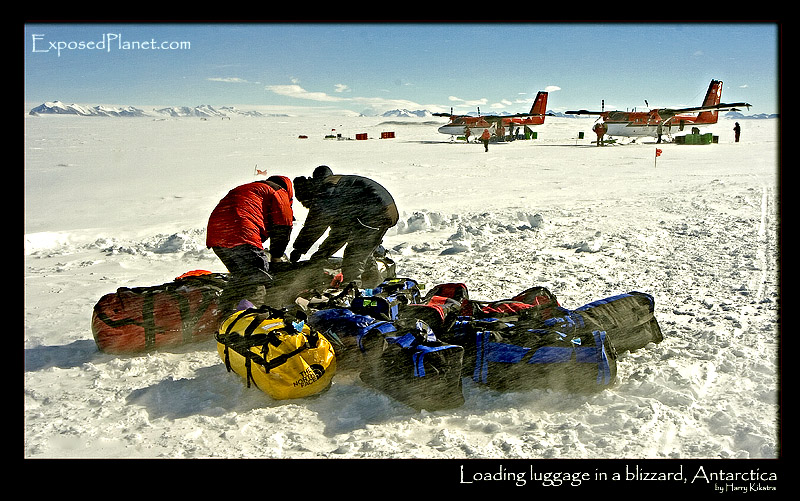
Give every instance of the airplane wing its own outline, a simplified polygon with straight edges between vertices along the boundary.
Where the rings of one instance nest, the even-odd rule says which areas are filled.
[[[744,102],[738,103],[724,103],[716,105],[684,108],[679,109],[665,108],[656,109],[660,116],[666,115],[671,116],[681,113],[685,113],[707,111],[738,111],[739,108],[745,107],[750,108],[751,104]],[[599,111],[577,110],[567,111],[564,114],[575,115],[599,115],[601,116],[610,113],[609,111]]]
[[[523,114],[506,115],[459,115],[448,113],[432,113],[432,116],[453,118],[454,117],[476,118],[480,117],[489,121],[510,118],[532,117],[547,116],[556,116],[552,113],[541,114],[521,113]]]
[[[573,111],[566,111],[565,114],[574,115],[603,115],[609,112],[603,112],[583,110],[575,110]]]
[[[670,113],[674,114],[707,111],[739,111],[739,108],[745,107],[749,109],[752,105],[743,101],[739,103],[722,103],[717,105],[694,107],[678,109],[659,109],[659,114],[666,113]]]
[[[500,119],[505,118],[515,118],[530,117],[553,116],[557,116],[552,113],[541,113],[539,114],[523,113],[520,114],[508,115],[503,115],[489,116],[489,118],[496,118]],[[488,118],[485,115],[484,118]]]

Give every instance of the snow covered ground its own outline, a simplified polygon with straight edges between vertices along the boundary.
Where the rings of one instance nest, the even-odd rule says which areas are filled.
[[[196,119],[106,118],[25,115],[24,458],[494,458],[777,458],[780,454],[778,120],[743,120],[742,142],[734,144],[731,119],[706,129],[719,136],[719,145],[662,144],[656,163],[654,139],[598,148],[591,143],[593,119],[548,118],[535,140],[489,145],[453,143],[435,131],[441,120],[364,117]],[[502,299],[535,285],[547,286],[568,309],[632,289],[653,294],[665,341],[619,358],[617,387],[591,396],[544,391],[497,393],[464,380],[466,404],[454,410],[419,413],[361,384],[355,375],[338,373],[330,390],[314,398],[276,402],[225,370],[212,341],[135,356],[112,356],[97,351],[89,326],[92,308],[101,296],[119,287],[160,284],[193,269],[226,271],[204,244],[206,220],[217,201],[233,186],[256,179],[255,169],[288,176],[307,175],[319,164],[376,179],[393,192],[404,219],[384,242],[398,264],[398,273],[429,285],[454,281],[466,283],[474,299]],[[347,138],[368,132],[369,141],[323,139],[334,130]],[[306,214],[296,203],[297,232]],[[395,132],[395,139],[378,139],[383,131]]]

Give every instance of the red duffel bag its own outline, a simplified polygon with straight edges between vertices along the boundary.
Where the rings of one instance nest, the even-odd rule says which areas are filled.
[[[91,324],[94,339],[100,351],[116,354],[141,352],[213,338],[221,321],[218,305],[219,296],[226,283],[226,275],[198,270],[181,275],[171,282],[155,286],[130,288],[122,287],[115,292],[104,295],[94,307]]]

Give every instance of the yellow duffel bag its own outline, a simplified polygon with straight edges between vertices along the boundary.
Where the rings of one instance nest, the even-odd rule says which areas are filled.
[[[229,371],[235,372],[245,380],[249,388],[252,383],[273,398],[279,400],[305,397],[319,393],[329,388],[336,371],[336,359],[334,350],[329,340],[306,324],[304,315],[298,315],[264,306],[235,312],[222,323],[216,335],[218,353]]]

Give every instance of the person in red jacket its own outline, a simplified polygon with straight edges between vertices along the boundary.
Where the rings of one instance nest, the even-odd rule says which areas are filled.
[[[258,306],[264,302],[267,286],[271,284],[270,262],[278,262],[282,260],[290,238],[294,218],[292,209],[293,187],[289,178],[282,176],[273,176],[265,180],[252,182],[234,188],[217,204],[208,221],[206,244],[219,258],[229,271],[228,283],[220,298],[220,308],[224,311],[232,311],[241,300],[245,299]],[[269,254],[265,251],[263,244],[270,239]]]
[[[491,134],[488,129],[484,129],[484,130],[480,138],[485,148],[485,151],[488,152],[488,147],[489,141],[491,137]]]

